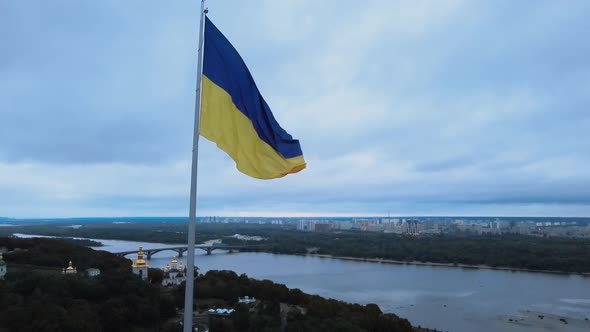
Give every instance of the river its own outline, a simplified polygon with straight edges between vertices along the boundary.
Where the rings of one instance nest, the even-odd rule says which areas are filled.
[[[211,270],[232,270],[239,274],[244,273],[253,278],[271,280],[308,293],[355,303],[377,303],[384,312],[391,312],[408,319],[413,324],[445,331],[466,332],[495,332],[499,331],[520,332],[545,331],[590,331],[590,278],[577,275],[567,275],[475,269],[378,263],[303,256],[279,255],[263,253],[228,253],[218,250],[209,256],[197,249],[196,263],[202,273]],[[94,249],[112,252],[135,250],[140,246],[147,248],[174,247],[179,245],[96,239],[105,245]],[[155,254],[149,262],[150,267],[162,267],[169,263],[175,252],[165,251]],[[17,234],[23,238],[31,235]]]

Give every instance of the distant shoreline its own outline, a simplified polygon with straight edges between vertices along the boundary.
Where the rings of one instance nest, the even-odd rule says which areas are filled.
[[[585,277],[590,277],[590,272],[574,272],[547,270],[530,269],[510,267],[497,267],[485,265],[474,265],[458,263],[440,263],[432,262],[410,261],[406,261],[378,258],[368,258],[345,256],[336,256],[325,254],[292,254],[274,253],[271,251],[259,251],[264,253],[286,255],[302,256],[335,259],[353,261],[379,263],[402,265],[427,266],[460,268],[467,269],[482,269],[502,271],[538,273],[565,275],[577,275]],[[87,240],[95,241],[101,243],[101,247],[105,245],[99,241],[102,240],[125,241],[134,241],[132,240],[96,239],[96,238],[73,237],[59,237],[62,239]],[[54,236],[32,234],[14,233],[17,237],[20,235],[25,235],[34,237],[38,237],[59,238]],[[249,251],[241,251],[244,252],[251,252]]]
[[[496,267],[485,265],[477,265],[446,263],[411,261],[405,261],[377,258],[365,258],[345,256],[336,256],[324,254],[308,254],[302,256],[336,259],[342,260],[359,261],[390,264],[405,265],[430,266],[439,267],[447,267],[473,269],[484,269],[505,271],[518,272],[544,273],[549,274],[572,275],[578,275],[586,277],[590,277],[590,272],[571,272],[561,271],[543,270],[519,268],[503,267]]]

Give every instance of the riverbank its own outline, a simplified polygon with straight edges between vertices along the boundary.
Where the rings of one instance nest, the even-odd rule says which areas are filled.
[[[403,265],[410,265],[444,267],[451,267],[471,269],[484,269],[504,271],[519,272],[544,273],[549,274],[572,275],[580,275],[586,277],[590,277],[590,272],[581,273],[561,271],[542,270],[507,267],[497,267],[485,265],[473,265],[457,263],[441,263],[431,262],[409,261],[404,261],[387,259],[377,258],[366,258],[343,256],[337,256],[322,254],[308,254],[304,256],[344,260],[368,262]]]
[[[35,331],[47,330],[48,325],[56,330],[109,331],[175,331],[179,329],[177,322],[178,304],[184,301],[184,291],[180,288],[171,291],[161,285],[162,276],[152,274],[143,280],[132,273],[131,265],[128,260],[106,251],[84,248],[70,242],[43,238],[0,238],[0,246],[10,251],[6,256],[8,272],[1,283],[3,296],[0,308],[0,323],[10,331],[16,331],[24,325]],[[393,313],[384,313],[378,305],[369,303],[361,305],[328,299],[264,279],[259,280],[228,270],[209,270],[196,280],[197,311],[208,318],[203,329],[219,331],[242,331],[248,328],[257,331],[340,331],[343,327],[351,331],[416,332],[432,331],[413,326],[408,320]],[[100,276],[90,277],[83,272],[63,273],[63,263],[68,260],[75,262],[80,272],[93,267],[100,269]],[[255,303],[241,304],[236,300],[246,294],[254,299]],[[216,315],[210,312],[214,309],[233,309]],[[168,326],[162,322],[173,322],[174,326]],[[229,257],[233,255],[215,255]],[[32,326],[30,317],[34,317]]]
[[[247,224],[201,223],[197,225],[196,242],[201,243],[211,239],[221,239],[228,244],[250,246],[246,251],[290,254],[307,254],[310,248],[317,248],[316,254],[374,259],[376,257],[403,261],[438,262],[450,266],[456,263],[466,268],[470,265],[485,265],[504,268],[508,271],[527,269],[550,273],[555,272],[590,273],[590,259],[587,254],[590,243],[590,239],[552,238],[541,238],[514,234],[469,236],[434,235],[430,236],[411,236],[357,231],[328,233],[318,232],[298,232],[289,227]],[[35,234],[43,234],[61,237],[79,237],[141,242],[186,243],[186,225],[182,223],[145,223],[137,222],[130,225],[108,224],[87,224],[77,229],[64,227],[77,223],[72,221],[66,224],[54,225],[37,225],[0,229],[0,234],[13,232]],[[267,240],[254,243],[233,238],[222,238],[235,234],[245,234],[249,236],[258,236]]]
[[[550,270],[531,269],[510,267],[498,267],[486,265],[475,265],[459,263],[440,263],[432,262],[410,261],[406,261],[378,258],[367,258],[347,256],[337,256],[325,254],[309,254],[299,255],[295,254],[295,256],[305,256],[355,261],[381,263],[389,264],[427,266],[444,267],[453,267],[467,269],[483,269],[503,271],[518,272],[543,273],[548,274],[571,275],[578,275],[586,277],[590,277],[590,272],[573,272]],[[74,237],[70,238],[45,235],[15,233],[12,235],[19,237],[41,237],[56,238],[64,240],[72,239],[78,241],[88,241],[97,243],[97,245],[86,245],[90,247],[100,247],[105,245],[99,241],[132,241],[130,240],[96,239],[80,237]],[[165,246],[175,245],[180,246],[180,244],[156,243]],[[273,254],[273,251],[261,251],[263,252]],[[278,253],[282,255],[294,255],[292,254],[286,254]],[[150,242],[141,242],[145,244]],[[134,250],[135,248],[129,249]]]
[[[286,285],[290,288],[297,288],[306,293],[353,303],[366,304],[375,302],[385,313],[394,313],[407,319],[415,325],[434,327],[444,331],[469,332],[494,332],[498,331],[515,332],[545,331],[584,332],[588,330],[587,314],[590,310],[590,278],[546,273],[510,273],[488,269],[462,268],[439,268],[422,263],[400,262],[396,264],[364,264],[365,259],[353,258],[348,260],[301,255],[248,252],[229,254],[215,251],[212,255],[198,254],[195,263],[202,273],[213,270],[231,270],[258,280],[269,280]],[[99,249],[114,252],[136,250],[141,244],[145,247],[148,243],[131,241],[95,239],[106,245]],[[161,268],[170,262],[174,252],[163,252],[153,256],[149,263],[151,268]],[[521,317],[521,313],[528,311],[539,314],[528,317]],[[154,248],[167,244],[150,244]],[[186,264],[186,255],[179,260]],[[384,262],[373,259],[373,263]],[[563,317],[568,324],[561,322]],[[586,324],[579,328],[580,322]]]

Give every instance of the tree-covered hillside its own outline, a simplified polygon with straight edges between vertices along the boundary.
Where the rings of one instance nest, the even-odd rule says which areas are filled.
[[[4,255],[8,268],[5,280],[0,280],[0,332],[48,332],[73,331],[107,332],[115,331],[159,331],[172,332],[181,330],[180,321],[184,296],[184,287],[166,288],[159,285],[162,275],[151,269],[152,283],[144,281],[131,273],[130,261],[107,252],[93,250],[71,242],[54,239],[28,239],[0,238],[0,247],[5,247],[12,252]],[[407,321],[392,314],[383,314],[377,305],[360,305],[325,299],[315,295],[310,295],[267,280],[259,281],[228,271],[211,271],[198,277],[195,291],[198,316],[207,318],[211,332],[304,332],[312,331],[365,332],[399,332],[420,331]],[[89,267],[101,268],[101,276],[88,278],[82,273],[65,275],[60,272],[70,258],[80,271]],[[229,318],[207,317],[207,310],[215,303],[227,308],[236,308],[236,313]],[[238,297],[245,295],[257,297],[258,301],[252,308],[238,304]]]
[[[9,270],[4,281],[0,281],[0,331],[28,332],[51,331],[157,331],[165,321],[176,314],[173,297],[160,291],[159,287],[141,280],[130,272],[130,261],[102,251],[97,251],[70,243],[51,239],[16,239],[0,238],[0,247],[7,247],[10,251],[18,247],[22,250],[4,255]],[[61,270],[70,258],[75,263],[80,273],[73,275],[62,275]],[[89,267],[101,268],[101,275],[94,278],[84,277],[82,270]]]

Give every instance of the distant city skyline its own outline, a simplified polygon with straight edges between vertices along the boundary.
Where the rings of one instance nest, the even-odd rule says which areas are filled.
[[[309,167],[300,173],[272,181],[253,180],[236,171],[233,161],[204,138],[200,143],[198,216],[385,216],[389,213],[400,216],[590,216],[590,53],[586,33],[590,28],[590,3],[583,0],[519,2],[501,0],[487,3],[456,0],[430,2],[412,1],[231,1],[208,1],[209,16],[240,52],[278,121],[300,142]],[[188,210],[199,1],[113,1],[86,2],[5,1],[0,4],[0,38],[6,42],[0,64],[0,217],[24,218],[155,216],[185,216]]]

